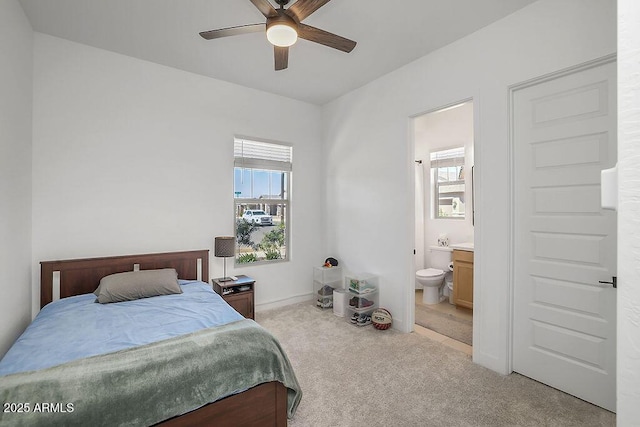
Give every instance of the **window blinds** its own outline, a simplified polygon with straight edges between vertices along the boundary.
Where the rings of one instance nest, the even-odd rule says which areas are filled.
[[[433,152],[430,154],[431,168],[458,167],[464,165],[464,147],[460,147],[452,149]]]
[[[234,141],[234,167],[283,171],[292,171],[292,147],[286,145],[236,138]]]

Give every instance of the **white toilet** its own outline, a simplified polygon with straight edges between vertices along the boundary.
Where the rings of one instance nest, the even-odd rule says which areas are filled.
[[[426,269],[416,271],[416,280],[423,286],[423,304],[436,304],[440,303],[441,289],[444,283],[445,273],[451,270],[450,265],[452,258],[452,251],[450,247],[432,246],[429,248],[430,254],[430,261],[431,267]]]

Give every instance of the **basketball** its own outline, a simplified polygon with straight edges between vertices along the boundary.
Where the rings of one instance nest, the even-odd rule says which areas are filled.
[[[392,317],[389,311],[383,308],[379,308],[374,310],[371,316],[372,323],[375,328],[381,330],[385,330],[390,328],[392,323]]]

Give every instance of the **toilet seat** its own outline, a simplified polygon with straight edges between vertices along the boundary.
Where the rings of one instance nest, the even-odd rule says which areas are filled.
[[[431,268],[426,268],[428,269],[423,269],[416,272],[416,276],[420,278],[434,278],[440,276],[444,274],[444,271],[439,269]]]

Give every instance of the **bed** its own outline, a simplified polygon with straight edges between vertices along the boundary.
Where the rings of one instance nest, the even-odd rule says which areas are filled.
[[[252,320],[242,318],[201,280],[208,276],[209,250],[41,262],[41,312],[0,362],[0,395],[4,406],[0,416],[0,425],[155,425],[170,426],[207,425],[286,426],[288,417],[292,416],[301,398],[301,391],[286,355],[275,338]],[[168,268],[176,271],[182,293],[111,304],[97,304],[94,292],[105,276],[137,270],[159,271]],[[57,347],[67,334],[82,333],[98,329],[97,338],[86,338],[88,350],[72,349],[85,352],[82,358],[59,359]],[[142,329],[157,335],[148,342],[130,338]],[[194,329],[183,330],[183,317],[190,317],[201,326]],[[52,328],[39,334],[50,335],[49,341],[30,332],[38,329],[40,323]],[[83,325],[69,333],[62,325],[66,322]],[[128,328],[127,324],[135,325],[123,335],[108,332]],[[179,313],[174,315],[174,300],[180,307]],[[106,333],[102,326],[112,321]],[[71,318],[69,313],[86,317]],[[145,310],[157,317],[148,317]]]

